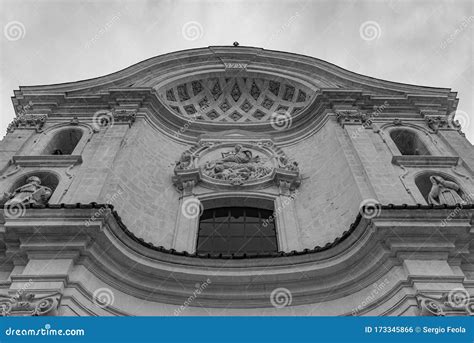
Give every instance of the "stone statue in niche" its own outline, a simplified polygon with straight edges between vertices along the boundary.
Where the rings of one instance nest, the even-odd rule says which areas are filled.
[[[192,167],[193,163],[193,156],[191,153],[187,152],[183,152],[181,156],[179,161],[176,162],[176,166],[175,169],[178,170],[182,170],[189,169]]]
[[[31,176],[26,180],[26,184],[18,188],[12,193],[6,193],[8,200],[5,205],[7,206],[21,203],[24,204],[28,204],[43,205],[47,203],[52,194],[52,190],[48,187],[41,185],[41,181],[39,177],[35,176]]]
[[[430,179],[432,186],[428,196],[428,203],[435,205],[449,205],[464,204],[467,202],[459,195],[460,187],[454,182],[445,180],[445,179],[439,176],[431,176]]]
[[[204,174],[214,179],[228,181],[232,184],[242,184],[246,181],[262,178],[272,172],[272,168],[266,166],[259,156],[253,156],[252,151],[243,149],[241,145],[237,144],[232,151],[222,153],[222,158],[206,162],[203,169]]]

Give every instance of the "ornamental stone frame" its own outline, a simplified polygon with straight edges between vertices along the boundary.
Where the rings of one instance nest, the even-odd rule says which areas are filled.
[[[248,205],[250,199],[254,199],[256,208],[261,206],[259,200],[272,202],[268,209],[274,210],[274,219],[277,227],[278,245],[280,251],[288,251],[301,249],[299,227],[294,204],[301,178],[298,163],[292,160],[268,137],[256,137],[244,131],[232,130],[223,135],[213,136],[202,136],[198,143],[182,154],[180,160],[176,162],[173,179],[173,183],[181,194],[178,211],[173,242],[173,250],[195,253],[200,213],[213,201],[219,199],[220,207],[227,202],[227,206],[242,206],[243,202]],[[204,192],[207,188],[215,191],[211,193]],[[200,192],[196,192],[198,184]]]

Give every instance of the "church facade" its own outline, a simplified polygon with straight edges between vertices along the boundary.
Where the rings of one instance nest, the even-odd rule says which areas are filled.
[[[17,116],[0,145],[0,188],[3,208],[0,219],[0,315],[30,315],[87,316],[271,315],[356,316],[473,315],[474,253],[473,237],[474,150],[453,118],[459,100],[452,90],[391,82],[360,75],[315,58],[256,48],[235,46],[200,48],[157,56],[110,75],[64,84],[19,87],[12,99]]]

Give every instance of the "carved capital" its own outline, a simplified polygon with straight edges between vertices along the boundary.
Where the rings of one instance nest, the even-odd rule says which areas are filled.
[[[439,129],[448,128],[449,128],[449,123],[446,117],[440,116],[427,116],[429,115],[425,116],[425,120],[429,128],[435,132],[436,133]]]
[[[14,119],[12,123],[10,123],[7,129],[7,132],[12,132],[16,129],[33,129],[37,131],[37,132],[41,132],[41,130],[46,122],[47,116],[46,114],[24,114]]]
[[[121,108],[117,108],[113,110],[113,115],[114,123],[122,123],[127,124],[131,127],[136,120],[137,110],[138,109]]]
[[[194,186],[198,184],[200,180],[200,173],[198,167],[193,169],[179,170],[175,170],[175,175],[173,178],[173,183],[178,190],[182,192],[184,196],[192,195]]]
[[[403,121],[401,119],[397,118],[395,119],[394,119],[392,123],[397,126],[403,125]]]
[[[343,127],[346,125],[360,125],[364,124],[367,120],[368,118],[367,114],[364,113],[357,110],[338,110],[340,111],[336,111],[336,118],[339,124]]]
[[[275,174],[275,181],[278,187],[279,187],[279,191],[281,195],[290,196],[292,191],[299,187],[300,183],[300,176],[298,171],[293,171],[277,168]]]
[[[69,124],[69,125],[74,126],[80,125],[79,124],[79,120],[77,116],[74,116],[71,120]]]
[[[444,293],[441,296],[437,297],[424,294],[418,294],[416,297],[419,309],[420,309],[420,315],[429,316],[474,316],[474,299],[470,297],[466,290],[460,289],[456,289],[452,291]]]
[[[38,316],[51,314],[58,306],[62,295],[60,293],[56,293],[49,295],[42,295],[42,296],[31,293],[20,293],[14,296],[0,295],[0,316]]]

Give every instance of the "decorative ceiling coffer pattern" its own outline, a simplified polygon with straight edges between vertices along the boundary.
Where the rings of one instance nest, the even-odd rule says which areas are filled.
[[[224,74],[215,77],[182,81],[166,86],[159,91],[161,97],[168,106],[176,113],[185,117],[191,117],[196,120],[237,123],[250,122],[258,122],[270,120],[271,115],[276,112],[281,113],[296,114],[308,105],[313,97],[314,92],[304,86],[288,80],[278,78],[250,77],[246,74],[237,76],[229,76]]]

